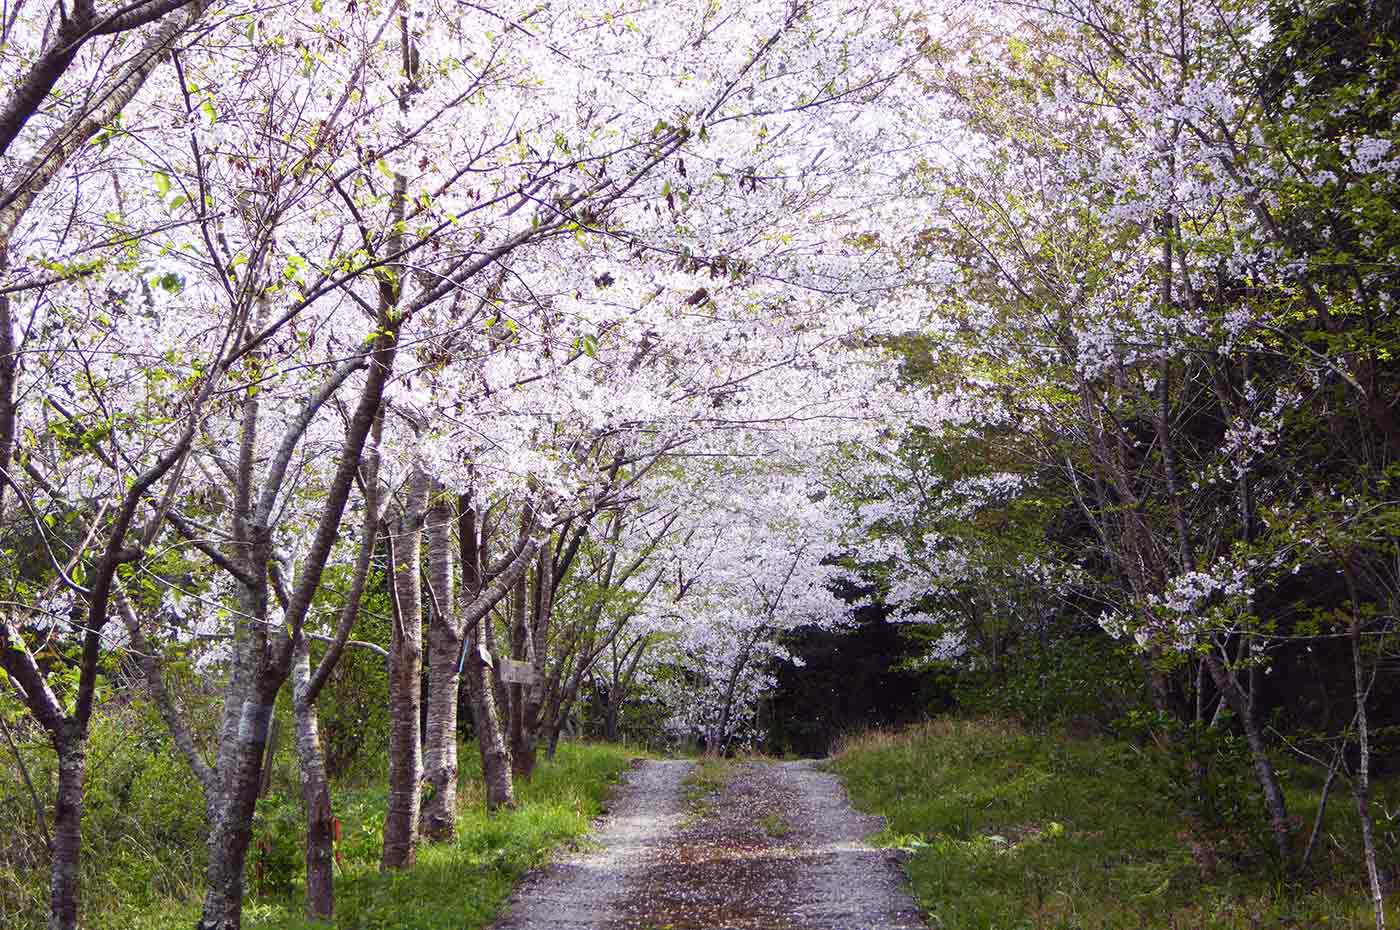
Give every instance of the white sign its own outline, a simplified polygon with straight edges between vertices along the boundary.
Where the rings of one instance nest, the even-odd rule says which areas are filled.
[[[528,662],[502,658],[500,662],[500,673],[502,681],[510,684],[533,685],[538,681],[538,676],[533,666]]]

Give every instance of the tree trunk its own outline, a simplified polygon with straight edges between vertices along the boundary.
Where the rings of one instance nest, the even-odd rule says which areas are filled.
[[[214,810],[214,817],[209,836],[209,860],[206,872],[206,891],[202,915],[196,930],[240,930],[243,882],[247,849],[251,839],[253,817],[261,781],[261,770],[276,691],[275,687],[268,693],[256,689],[242,704],[234,747],[228,756],[229,763]]]
[[[509,754],[503,737],[498,703],[495,698],[492,676],[481,656],[482,643],[494,648],[490,610],[464,631],[467,646],[463,669],[466,679],[469,702],[481,760],[486,792],[487,811],[514,807],[513,782]],[[474,602],[484,588],[484,548],[476,511],[468,493],[459,497],[459,548],[463,602]]]
[[[427,489],[427,477],[416,467],[407,482],[405,502],[391,541],[394,621],[391,639],[389,695],[390,716],[388,809],[384,829],[381,870],[406,868],[414,865],[420,810],[420,783],[422,775],[421,714],[422,626],[420,568],[422,525]]]
[[[620,741],[620,718],[621,702],[613,700],[610,691],[604,719],[604,738],[606,742],[615,743]]]
[[[1367,706],[1370,689],[1366,681],[1361,641],[1362,626],[1359,593],[1351,567],[1344,568],[1351,605],[1351,619],[1349,634],[1353,672],[1355,719],[1359,748],[1358,762],[1353,782],[1353,792],[1361,827],[1364,858],[1376,930],[1385,930],[1385,912],[1384,893],[1377,858],[1373,819],[1370,804],[1370,739]]]
[[[489,671],[479,655],[478,642],[474,636],[466,657],[465,673],[475,729],[481,758],[486,792],[486,806],[488,810],[514,807],[513,776],[511,758],[504,738],[491,684]]]
[[[521,706],[521,725],[516,732],[511,748],[512,773],[514,777],[527,780],[532,776],[538,760],[538,744],[536,729],[527,723],[526,718],[530,708]],[[521,688],[522,692],[526,690],[524,686],[516,686]]]
[[[303,637],[295,648],[292,669],[294,727],[300,774],[302,799],[306,818],[306,897],[307,915],[313,919],[330,920],[334,913],[334,820],[316,709],[307,696],[311,678],[308,641]]]
[[[1272,762],[1267,753],[1267,747],[1260,727],[1248,700],[1229,671],[1217,656],[1208,652],[1205,658],[1208,669],[1218,689],[1240,719],[1251,752],[1256,779],[1264,796],[1281,868],[1286,872],[1291,871],[1291,828],[1288,822],[1285,797]]]
[[[549,731],[546,752],[546,758],[552,761],[556,758],[557,750],[563,728],[564,718],[561,717],[551,725]]]
[[[78,727],[73,720],[64,723],[54,741],[58,757],[58,783],[51,837],[50,930],[73,930],[77,927],[80,890],[81,819],[83,807],[87,743],[86,727]]]
[[[575,680],[570,685],[553,709],[548,731],[547,758],[551,760],[555,758],[559,741],[574,707],[576,701],[579,682]]]
[[[453,603],[451,524],[452,514],[439,486],[435,489],[437,498],[428,515],[427,528],[429,590],[432,612],[428,626],[429,648],[429,667],[424,762],[426,778],[431,790],[423,811],[423,832],[429,839],[441,841],[454,837],[458,778],[457,719],[462,633]]]
[[[509,695],[509,730],[510,750],[513,778],[528,779],[534,769],[533,746],[528,745],[527,704],[526,687],[519,683],[510,683],[507,688]],[[529,591],[526,573],[522,574],[516,583],[514,596],[511,635],[512,657],[519,662],[529,659],[529,650],[532,640],[528,626],[529,611],[528,604]]]

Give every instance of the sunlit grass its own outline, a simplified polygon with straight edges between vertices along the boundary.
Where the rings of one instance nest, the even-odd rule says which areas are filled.
[[[336,916],[332,926],[341,930],[474,930],[492,922],[521,876],[588,831],[591,819],[600,814],[610,789],[637,753],[616,745],[563,743],[555,760],[542,760],[532,780],[517,784],[517,810],[486,814],[476,754],[469,745],[462,754],[463,776],[457,839],[449,843],[420,845],[415,868],[381,875],[378,868],[385,795],[382,786],[338,793],[334,804],[342,823],[341,868],[336,873]],[[245,905],[243,926],[251,930],[326,930],[328,924],[305,919],[303,891],[299,886],[289,893],[261,897],[251,894]],[[186,930],[198,917],[197,902],[169,902],[136,914],[94,915],[93,930]]]
[[[1050,928],[1101,930],[1333,927],[1373,927],[1355,859],[1333,849],[1308,879],[1290,884],[1278,879],[1264,856],[1212,848],[1219,835],[1200,829],[1185,812],[1173,806],[1160,759],[1126,743],[1030,733],[1004,721],[941,719],[901,733],[873,732],[845,739],[830,762],[860,809],[887,817],[887,829],[874,840],[908,850],[907,869],[913,891],[932,926],[957,930],[1012,930]],[[1334,798],[1327,821],[1335,837],[1354,837],[1346,801]],[[1316,795],[1307,784],[1290,784],[1290,800],[1301,821],[1316,811]]]

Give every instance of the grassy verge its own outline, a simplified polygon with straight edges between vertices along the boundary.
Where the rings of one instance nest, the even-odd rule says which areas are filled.
[[[1030,733],[1004,721],[944,719],[898,734],[874,733],[850,738],[831,762],[858,808],[887,817],[887,829],[875,841],[910,850],[906,866],[914,894],[934,927],[955,930],[1035,930],[1042,928],[1101,930],[1373,927],[1355,857],[1338,844],[1321,853],[1311,882],[1290,885],[1275,879],[1262,854],[1251,852],[1249,838],[1196,824],[1175,802],[1163,761],[1128,744]],[[1334,798],[1328,809],[1327,832],[1345,844],[1357,835],[1350,798]],[[1288,787],[1292,813],[1308,825],[1317,807],[1317,791],[1299,775]]]
[[[606,796],[636,753],[618,746],[564,743],[553,761],[543,760],[531,781],[517,785],[518,809],[493,815],[484,813],[479,775],[472,767],[478,756],[470,746],[463,753],[463,792],[457,839],[450,843],[420,846],[416,868],[381,876],[378,866],[385,797],[382,787],[338,792],[334,803],[343,828],[340,852],[344,869],[336,872],[336,930],[474,930],[491,922],[519,879],[530,869],[546,861],[556,849],[586,833],[591,819],[601,813]],[[300,850],[288,849],[285,855],[270,855],[263,877],[268,880],[274,864],[287,883],[264,895],[250,894],[245,906],[243,927],[253,930],[326,930],[327,924],[309,921],[303,916],[303,892],[297,872]],[[93,930],[181,930],[196,923],[198,904],[173,902],[138,914],[90,915]],[[279,836],[296,837],[293,826],[270,834],[274,843]]]

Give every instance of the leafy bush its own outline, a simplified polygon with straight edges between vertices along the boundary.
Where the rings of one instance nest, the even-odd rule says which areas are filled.
[[[388,744],[389,720],[388,705],[383,696],[388,693],[387,669],[384,658],[367,650],[351,648],[346,650],[332,672],[316,706],[329,778],[368,785],[381,777],[385,769],[385,748]],[[387,644],[390,639],[390,608],[382,572],[374,572],[357,622],[356,637],[367,641]],[[319,660],[324,648],[318,644],[312,648],[312,663]]]
[[[1248,847],[1268,856],[1274,848],[1268,832],[1267,816],[1251,766],[1250,750],[1244,738],[1231,730],[1226,719],[1222,726],[1212,727],[1200,722],[1184,723],[1164,713],[1139,709],[1131,712],[1114,725],[1121,736],[1154,745],[1164,776],[1163,785],[1170,800],[1215,834],[1217,842],[1229,839],[1243,853]]]
[[[84,845],[81,863],[84,913],[95,926],[111,911],[148,906],[162,899],[189,895],[205,863],[204,817],[201,788],[168,737],[152,706],[141,699],[108,702],[94,718],[88,748],[88,773],[82,829]],[[0,927],[43,926],[47,920],[49,858],[31,798],[7,743],[3,748],[11,763],[0,766],[0,809],[8,828],[8,837],[0,845]],[[16,720],[9,725],[48,816],[56,780],[55,756],[50,745],[34,730],[23,728]]]
[[[1035,727],[1071,721],[1089,722],[1100,731],[1141,703],[1142,677],[1129,650],[1105,635],[1080,635],[1052,639],[1045,645],[1031,644],[1009,654],[999,669],[964,674],[959,681],[956,696],[959,707],[970,713],[1009,715]]]
[[[261,896],[291,893],[303,877],[305,868],[305,819],[300,798],[289,798],[280,794],[270,794],[258,800],[255,815],[253,833],[247,861],[247,886]]]

